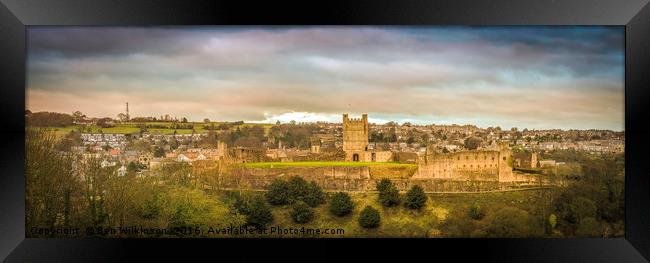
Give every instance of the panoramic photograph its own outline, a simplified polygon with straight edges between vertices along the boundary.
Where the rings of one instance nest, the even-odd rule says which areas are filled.
[[[25,124],[25,233],[27,238],[433,238],[601,238],[625,236],[624,26],[413,26],[215,26],[113,27],[32,26],[27,29],[27,60]]]

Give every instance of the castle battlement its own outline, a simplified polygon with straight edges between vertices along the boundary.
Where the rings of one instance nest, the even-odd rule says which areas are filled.
[[[343,114],[343,123],[346,124],[346,123],[353,124],[366,124],[367,122],[367,114],[362,114],[362,117],[360,118],[350,118],[348,114]]]

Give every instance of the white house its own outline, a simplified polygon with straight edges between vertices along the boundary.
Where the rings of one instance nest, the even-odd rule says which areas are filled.
[[[121,177],[121,176],[125,176],[127,172],[127,170],[126,166],[122,165],[117,171],[117,175]]]
[[[182,162],[191,162],[192,160],[187,156],[184,154],[182,153],[177,156],[177,161]]]
[[[110,162],[106,160],[103,160],[100,165],[101,165],[102,168],[108,167],[112,167],[116,165],[116,162]]]

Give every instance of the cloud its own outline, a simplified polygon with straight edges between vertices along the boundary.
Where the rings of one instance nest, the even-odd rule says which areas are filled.
[[[367,113],[376,120],[451,123],[471,122],[483,126],[513,126],[533,128],[590,128],[623,129],[623,30],[619,27],[163,27],[145,28],[123,27],[33,27],[28,30],[28,74],[27,105],[28,109],[68,112],[79,110],[91,116],[114,116],[123,110],[124,103],[128,100],[135,116],[170,114],[195,119],[269,121],[293,118],[308,120],[330,119],[345,112]]]

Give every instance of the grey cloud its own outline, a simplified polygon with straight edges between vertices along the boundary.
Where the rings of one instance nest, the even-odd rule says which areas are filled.
[[[156,115],[163,111],[208,118],[263,120],[266,114],[280,114],[293,111],[338,114],[345,111],[372,112],[379,116],[402,116],[406,118],[433,118],[437,120],[471,120],[520,123],[528,126],[546,122],[548,126],[567,126],[570,119],[600,127],[610,127],[620,119],[622,106],[623,62],[622,31],[607,27],[589,28],[423,28],[381,27],[233,28],[205,27],[173,28],[38,28],[29,31],[28,90],[28,107],[45,109],[49,107],[69,111],[75,106],[56,101],[73,97],[121,106],[79,110],[114,116],[126,99],[143,107],[142,114]]]

